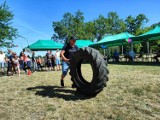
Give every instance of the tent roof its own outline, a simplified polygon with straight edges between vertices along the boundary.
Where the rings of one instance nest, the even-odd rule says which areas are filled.
[[[158,26],[155,27],[155,28],[139,36],[145,36],[158,35],[156,34],[160,35],[160,27]]]
[[[62,49],[63,45],[63,44],[55,42],[52,40],[38,40],[38,41],[28,46],[29,49],[33,51],[38,51],[51,50]],[[92,44],[93,44],[93,42],[89,40],[78,40],[77,39],[76,44],[79,48],[86,47]]]
[[[84,47],[88,47],[89,45],[93,44],[93,42],[89,40],[76,40],[76,45],[80,48]]]
[[[158,40],[160,37],[160,26],[156,26],[155,28],[145,33],[134,38],[134,40],[142,39],[143,40],[150,40],[148,41],[154,40]]]
[[[37,51],[50,50],[62,49],[63,45],[63,44],[55,42],[52,40],[38,40],[38,41],[28,46],[28,48],[32,50],[33,51]]]
[[[122,33],[110,36],[108,36],[104,37],[100,42],[99,40],[99,43],[106,42],[110,42],[121,41],[128,38],[134,37],[134,36],[127,32],[124,32]]]
[[[91,46],[98,46],[104,44],[108,46],[116,46],[128,43],[124,41],[126,40],[124,39],[132,38],[136,36],[129,34],[131,33],[125,32],[122,33],[110,36],[107,36],[103,38],[103,39],[94,44],[90,45]]]

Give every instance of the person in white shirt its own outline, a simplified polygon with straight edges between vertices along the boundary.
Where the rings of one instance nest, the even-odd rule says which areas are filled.
[[[2,68],[2,72],[4,72],[5,59],[5,53],[4,55],[3,51],[0,50],[0,67]]]
[[[59,49],[57,49],[55,55],[55,59],[56,69],[57,71],[61,70],[61,66],[60,57],[60,53]]]

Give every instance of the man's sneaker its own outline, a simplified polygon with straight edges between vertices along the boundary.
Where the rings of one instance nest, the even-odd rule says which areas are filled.
[[[61,80],[61,86],[64,87],[64,82],[65,81]]]

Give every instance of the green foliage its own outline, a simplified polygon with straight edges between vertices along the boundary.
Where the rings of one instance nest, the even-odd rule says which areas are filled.
[[[92,40],[97,39],[98,42],[100,40],[107,35],[112,35],[124,32],[128,32],[134,35],[139,35],[144,33],[152,29],[157,25],[160,25],[160,22],[152,25],[149,27],[144,27],[147,22],[148,22],[148,18],[143,14],[139,14],[135,17],[134,17],[130,15],[124,19],[121,19],[117,13],[115,12],[109,12],[106,17],[100,14],[98,18],[93,20],[93,21],[84,22],[85,17],[84,19],[83,13],[79,10],[74,14],[68,13],[68,12],[64,14],[62,19],[61,21],[53,22],[53,27],[56,34],[53,34],[52,38],[57,41],[62,40],[66,40],[68,36],[74,35],[79,39],[83,39],[88,40],[86,39]],[[147,45],[145,41],[144,43],[134,44],[134,50],[137,54],[138,53],[142,52],[147,53]],[[150,44],[153,46],[149,48],[153,51],[155,51],[157,48],[158,43],[156,42],[151,42],[154,44]],[[124,45],[124,48],[125,49],[130,49],[130,45],[128,44],[129,45]],[[97,47],[94,48],[98,49],[101,53],[102,52],[101,48]],[[127,48],[125,48],[125,47],[129,47]]]
[[[59,39],[61,39],[65,40],[68,36],[74,35],[79,39],[88,39],[92,40],[96,38],[99,40],[105,35],[103,34],[116,34],[121,32],[125,30],[126,28],[126,26],[122,19],[120,19],[116,12],[110,12],[107,17],[102,16],[104,15],[99,15],[99,17],[93,21],[85,22],[84,23],[84,18],[83,14],[79,9],[74,15],[70,13],[65,13],[62,20],[57,22],[53,22],[53,25],[52,25],[57,35],[53,34],[52,38],[56,40],[58,35]]]
[[[134,44],[134,47],[133,45],[135,53],[140,53],[140,52],[142,45],[140,44]]]
[[[17,29],[14,28],[10,25],[12,24],[11,20],[13,19],[14,15],[9,9],[8,5],[6,3],[5,1],[1,6],[0,4],[0,44],[1,42],[0,47],[8,47],[13,41],[17,36],[18,38]]]
[[[160,46],[160,40],[156,40],[158,41],[154,41],[150,42],[150,47],[151,45],[150,50],[153,52],[158,52],[156,51],[160,49],[159,44]]]
[[[108,15],[107,19],[108,25],[107,23],[108,27],[108,31],[107,32],[111,34],[117,34],[125,31],[126,26],[123,21],[123,20],[119,18],[118,14],[115,12],[109,12]]]
[[[148,22],[148,18],[143,14],[139,14],[138,16],[134,17],[133,18],[130,14],[125,20],[125,23],[127,27],[126,30],[128,32],[134,35],[139,35],[137,34],[141,32],[142,29],[143,31],[143,25]]]
[[[72,13],[68,13],[68,12],[63,15],[63,19],[62,20],[57,22],[53,22],[53,25],[52,25],[54,29],[54,31],[58,34],[59,38],[60,39],[64,39],[64,40],[69,36],[74,35],[80,39],[82,39],[84,34],[85,34],[84,29],[84,18],[83,13],[78,10],[75,14],[75,15],[70,14]]]

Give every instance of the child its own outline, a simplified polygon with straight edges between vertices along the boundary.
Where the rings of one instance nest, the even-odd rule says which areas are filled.
[[[13,59],[14,64],[18,71],[19,77],[20,75],[20,66],[19,62],[20,58],[17,57],[19,56],[15,56]]]

